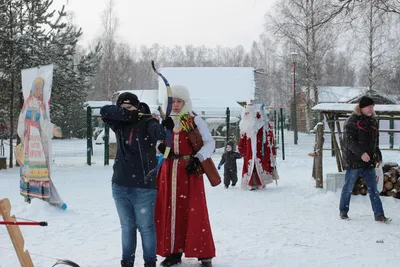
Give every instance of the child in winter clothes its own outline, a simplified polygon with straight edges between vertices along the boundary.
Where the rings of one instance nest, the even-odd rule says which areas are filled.
[[[234,146],[232,142],[228,142],[225,149],[226,150],[223,154],[220,162],[218,165],[218,169],[219,171],[221,167],[224,163],[225,164],[224,169],[224,180],[225,188],[227,189],[231,183],[232,186],[235,186],[238,180],[237,173],[237,167],[236,160],[242,157],[240,155],[238,152],[234,151]]]

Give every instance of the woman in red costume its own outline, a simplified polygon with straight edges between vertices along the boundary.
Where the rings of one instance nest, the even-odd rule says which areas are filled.
[[[158,192],[157,196],[155,218],[157,241],[157,254],[166,258],[161,262],[161,266],[172,266],[181,263],[181,256],[198,258],[202,267],[212,267],[211,259],[215,256],[215,248],[209,219],[203,178],[203,174],[188,174],[187,168],[194,163],[198,165],[204,160],[211,157],[215,148],[215,142],[210,133],[204,120],[199,116],[193,115],[189,91],[184,86],[172,86],[173,105],[171,115],[175,123],[172,138],[171,152],[159,171],[158,176]],[[195,153],[188,138],[188,134],[182,128],[178,114],[188,114],[192,116],[203,140],[203,145],[199,151]]]

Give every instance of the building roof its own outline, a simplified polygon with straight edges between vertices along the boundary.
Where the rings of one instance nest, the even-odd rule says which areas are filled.
[[[373,90],[371,91],[369,91],[362,95],[359,95],[348,101],[348,103],[358,103],[363,95],[364,95],[368,96],[374,100],[375,104],[393,104],[400,103],[399,101],[398,103],[398,96],[393,95],[389,95]]]
[[[378,104],[393,104],[400,103],[400,96],[396,95],[390,95],[374,90],[371,92],[368,87],[361,87],[339,86],[318,86],[319,98],[319,103],[357,103],[362,96],[367,95],[374,99]],[[311,100],[314,100],[314,91],[310,89],[310,96]],[[304,86],[300,88],[304,93],[306,89]]]
[[[338,103],[320,103],[312,108],[312,110],[317,111],[324,113],[346,114],[352,113],[354,109],[355,105],[356,104]],[[374,107],[375,112],[378,116],[381,115],[387,115],[400,116],[400,104],[386,105],[379,105],[379,104]]]
[[[319,86],[318,89],[319,94],[318,97],[318,103],[346,103],[358,96],[365,94],[369,87],[360,87],[340,86]],[[310,92],[310,96],[311,100],[314,100],[314,92],[311,88]],[[305,93],[306,87],[301,88]]]
[[[192,99],[201,98],[228,98],[237,102],[249,102],[254,99],[255,91],[254,68],[248,67],[172,67],[170,68],[161,68],[160,72],[164,75],[171,85],[180,85],[184,86],[188,89]],[[164,99],[166,94],[166,88],[161,78],[159,78],[159,99]]]
[[[230,117],[239,117],[243,111],[245,109],[235,101],[227,97],[226,98],[206,97],[201,98],[192,98],[193,111],[200,115],[207,117],[218,116],[218,117],[225,116],[227,107],[229,107],[230,111]]]

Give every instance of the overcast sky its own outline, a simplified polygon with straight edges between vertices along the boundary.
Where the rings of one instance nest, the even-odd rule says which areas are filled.
[[[192,44],[197,46],[202,45],[213,47],[217,45],[232,47],[242,44],[246,50],[250,49],[252,43],[262,33],[265,13],[270,10],[276,0],[116,0],[116,13],[119,19],[118,37],[131,45],[150,45],[156,43],[167,46]],[[81,44],[86,45],[101,33],[101,15],[106,6],[107,0],[54,0],[54,8],[67,4],[66,9],[74,13],[76,24],[82,27],[84,35]]]

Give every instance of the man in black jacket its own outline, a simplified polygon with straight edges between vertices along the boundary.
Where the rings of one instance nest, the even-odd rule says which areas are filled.
[[[347,120],[344,127],[344,140],[343,155],[346,165],[345,183],[342,190],[339,209],[341,219],[348,219],[348,214],[351,195],[357,179],[361,174],[366,183],[374,215],[376,221],[385,222],[390,221],[384,215],[379,193],[377,189],[375,169],[376,165],[382,163],[382,155],[379,146],[379,140],[378,123],[375,118],[374,105],[374,101],[369,97],[363,96],[355,107],[353,114]]]
[[[157,166],[156,153],[156,146],[157,140],[163,140],[166,136],[164,127],[172,131],[174,124],[171,118],[167,118],[161,124],[149,114],[141,114],[149,106],[141,104],[137,96],[131,93],[123,93],[118,98],[116,105],[108,105],[101,108],[100,113],[104,122],[115,132],[117,143],[117,153],[113,168],[112,185],[112,193],[120,220],[122,235],[122,254],[121,267],[133,267],[135,258],[136,242],[136,231],[138,228],[141,235],[143,250],[143,256],[145,263],[145,267],[156,267],[156,237],[154,219],[154,213],[157,190],[156,189],[156,180],[152,177],[147,177],[148,173]]]

